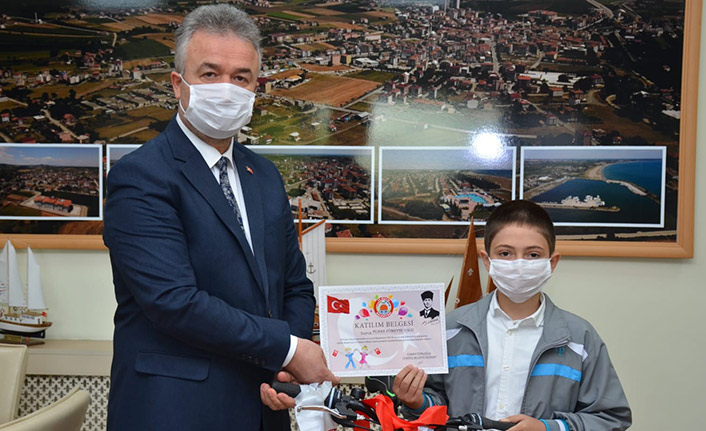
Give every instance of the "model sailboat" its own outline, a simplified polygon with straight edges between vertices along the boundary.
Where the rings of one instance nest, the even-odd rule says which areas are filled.
[[[18,266],[16,252],[12,244],[8,239],[0,255],[0,330],[12,334],[20,334],[26,336],[41,336],[42,331],[51,326],[51,322],[47,322],[41,283],[40,268],[30,248],[27,249],[27,293],[23,288]]]

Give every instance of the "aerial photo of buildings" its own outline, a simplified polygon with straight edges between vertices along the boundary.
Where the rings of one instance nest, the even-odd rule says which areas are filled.
[[[311,222],[325,219],[333,223],[346,221],[350,222],[373,223],[372,213],[373,201],[373,173],[374,147],[311,146],[250,146],[252,150],[271,160],[281,173],[290,201],[293,217],[297,218],[301,207],[303,221]]]
[[[102,206],[101,202],[102,148],[98,145],[44,145],[0,144],[0,201],[0,219],[43,220],[59,219],[72,220],[92,220],[100,219]]]
[[[674,241],[676,228],[681,107],[685,1],[640,1],[552,0],[541,2],[514,0],[474,0],[422,1],[359,0],[288,2],[246,0],[233,2],[248,12],[262,29],[264,53],[253,120],[236,137],[240,143],[256,146],[465,146],[479,130],[491,130],[507,147],[580,146],[657,146],[666,148],[664,226],[645,233],[650,239]],[[141,144],[158,135],[173,117],[177,106],[168,78],[173,66],[174,31],[189,11],[203,2],[166,0],[80,1],[33,0],[5,3],[0,14],[0,141],[14,143]],[[462,235],[455,227],[379,224],[336,226],[329,235],[401,237],[451,237]],[[440,202],[435,216],[382,211],[380,221],[464,221],[468,214],[450,200]],[[560,227],[559,233],[590,239],[605,231],[605,227]],[[378,213],[375,200],[365,209],[357,206],[340,219],[360,221]],[[21,227],[49,233],[60,230],[60,222],[49,225],[42,222]],[[310,216],[338,219],[327,207],[318,214],[313,208]],[[640,234],[628,226],[610,232]]]

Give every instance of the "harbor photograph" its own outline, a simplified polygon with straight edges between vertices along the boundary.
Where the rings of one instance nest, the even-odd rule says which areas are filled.
[[[521,181],[520,198],[535,202],[547,209],[555,223],[560,226],[664,227],[666,147],[533,147],[521,149]]]

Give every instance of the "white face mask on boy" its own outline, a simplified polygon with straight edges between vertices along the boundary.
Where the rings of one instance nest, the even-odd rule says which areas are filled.
[[[550,259],[534,259],[530,260],[522,259],[511,260],[491,259],[490,262],[489,274],[497,288],[502,293],[515,303],[521,303],[526,301],[541,290],[552,274]]]
[[[180,75],[182,80],[189,88],[189,103],[188,108],[184,109],[180,99],[179,104],[184,116],[198,131],[211,138],[224,139],[234,136],[241,128],[250,122],[254,105],[255,93],[233,84],[227,83],[218,83],[191,85]]]

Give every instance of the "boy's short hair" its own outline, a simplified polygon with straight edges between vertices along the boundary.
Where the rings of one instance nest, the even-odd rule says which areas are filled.
[[[514,224],[533,228],[543,236],[548,241],[550,255],[554,253],[556,240],[553,223],[549,215],[544,208],[535,203],[525,200],[514,200],[505,203],[496,208],[490,215],[487,220],[484,233],[484,243],[486,252],[490,253],[490,246],[492,241],[499,231],[508,225]]]

